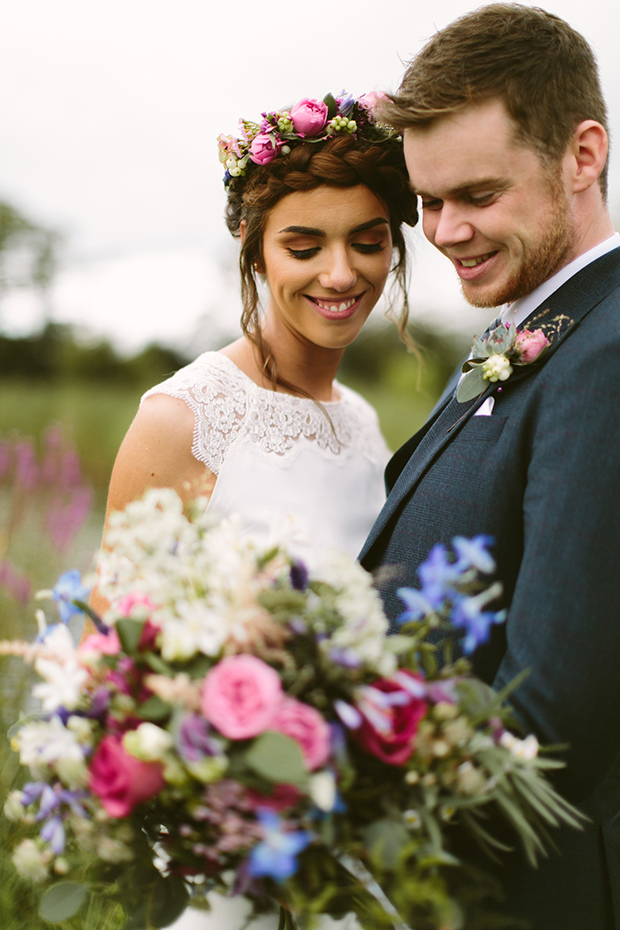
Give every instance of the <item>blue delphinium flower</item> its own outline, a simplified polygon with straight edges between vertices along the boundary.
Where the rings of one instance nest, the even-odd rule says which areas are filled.
[[[59,855],[64,851],[66,839],[65,834],[65,830],[61,816],[55,816],[47,821],[40,830],[40,835],[43,840],[49,843],[51,848],[55,855]]]
[[[453,548],[457,556],[457,561],[453,567],[459,572],[470,568],[474,568],[484,574],[492,574],[495,570],[495,561],[488,550],[494,541],[493,537],[480,534],[470,539],[460,536],[455,537],[452,541]]]
[[[285,880],[296,872],[297,868],[296,856],[311,842],[311,835],[306,831],[288,831],[283,828],[283,823],[276,813],[268,810],[262,810],[257,813],[264,832],[264,838],[251,851],[249,861],[249,872],[253,877],[268,876],[280,882]]]
[[[72,602],[76,600],[86,601],[90,594],[90,589],[82,584],[80,570],[74,569],[63,573],[59,578],[52,592],[52,596],[57,605],[58,612],[62,622],[67,624],[72,616],[75,614],[81,613],[81,609]]]
[[[399,588],[396,593],[405,602],[405,610],[397,617],[397,624],[403,624],[412,621],[418,620],[434,611],[435,607],[422,591],[412,588]]]
[[[462,642],[462,650],[468,656],[480,645],[489,641],[491,626],[504,621],[506,614],[504,610],[496,612],[483,610],[487,597],[474,596],[476,597],[461,597],[454,606],[451,618],[453,624],[458,628],[464,629],[466,634]]]
[[[439,543],[434,545],[425,561],[419,566],[417,573],[422,583],[422,592],[427,600],[431,603],[434,609],[439,609],[447,597],[452,593],[454,585],[459,581],[461,571],[455,564],[449,561],[447,550],[443,544]]]

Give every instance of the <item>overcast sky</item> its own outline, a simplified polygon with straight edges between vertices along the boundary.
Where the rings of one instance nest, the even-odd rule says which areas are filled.
[[[227,3],[197,0],[4,0],[0,14],[0,196],[34,219],[64,233],[63,266],[52,295],[53,318],[79,322],[131,349],[155,337],[188,347],[199,326],[203,335],[193,343],[199,348],[226,330],[232,332],[239,308],[234,271],[234,251],[222,220],[224,196],[215,141],[220,132],[235,133],[239,116],[256,119],[262,110],[345,89],[357,96],[371,89],[395,89],[407,62],[436,30],[474,6],[460,0],[392,0],[388,2],[321,0],[297,5],[287,0],[240,0]],[[612,134],[620,138],[620,57],[617,49],[620,8],[609,0],[552,0],[543,6],[565,18],[585,35],[597,54],[610,111]],[[417,238],[415,242],[411,296],[415,315],[437,315],[444,325],[477,326],[477,315],[464,305],[450,264]],[[0,306],[0,326],[13,333],[37,325],[40,309],[27,295],[19,295]],[[612,160],[610,204],[615,217],[620,217],[620,156],[616,171]]]

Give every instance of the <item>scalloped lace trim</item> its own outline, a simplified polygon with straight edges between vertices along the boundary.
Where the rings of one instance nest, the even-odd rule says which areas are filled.
[[[245,375],[228,357],[216,352],[207,352],[164,382],[150,389],[142,399],[154,394],[163,393],[183,400],[194,413],[195,423],[192,454],[217,475],[231,446],[238,442],[249,443],[264,456],[287,468],[308,442],[324,456],[344,464],[349,454],[356,451],[374,463],[383,464],[389,453],[379,429],[375,411],[359,394],[336,382],[341,401],[323,404],[332,422],[314,401],[261,388]]]

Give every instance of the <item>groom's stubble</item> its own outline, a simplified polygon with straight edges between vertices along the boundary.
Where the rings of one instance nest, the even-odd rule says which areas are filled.
[[[480,297],[466,292],[466,288],[462,285],[461,290],[465,300],[473,306],[484,308],[498,307],[526,296],[532,292],[560,269],[573,253],[577,234],[560,173],[560,166],[554,164],[545,167],[548,182],[550,210],[547,224],[538,240],[524,257],[515,274],[496,289]]]

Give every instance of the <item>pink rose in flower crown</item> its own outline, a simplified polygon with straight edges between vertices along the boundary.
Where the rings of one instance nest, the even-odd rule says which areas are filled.
[[[372,688],[387,695],[394,694],[399,696],[390,706],[384,707],[377,703],[374,714],[370,714],[370,706],[365,713],[363,704],[357,708],[362,712],[363,722],[357,730],[353,731],[355,738],[364,749],[390,765],[402,765],[410,758],[415,748],[415,740],[420,723],[426,714],[428,707],[427,702],[404,689],[402,685],[391,679],[380,679],[372,682]],[[406,675],[418,680],[416,675],[401,669],[400,676]]]
[[[519,350],[521,357],[521,362],[527,364],[536,361],[541,354],[551,343],[544,334],[542,330],[539,329],[534,331],[524,330],[518,333],[515,340],[515,347]]]
[[[274,140],[273,136],[266,133],[259,133],[253,140],[249,148],[249,157],[255,164],[262,165],[270,163],[277,155],[283,143]]]
[[[322,131],[326,124],[328,115],[328,109],[325,103],[314,99],[304,98],[293,107],[290,112],[290,116],[295,130],[298,134],[311,137],[317,135]]]
[[[327,762],[330,752],[330,732],[328,724],[317,710],[310,706],[292,698],[285,697],[279,706],[270,724],[269,728],[290,737],[299,744],[307,767],[310,771],[317,769]]]
[[[220,733],[231,739],[246,739],[257,735],[269,728],[277,709],[283,698],[280,679],[276,671],[260,659],[250,655],[235,655],[224,659],[211,669],[206,676],[202,687],[201,704],[203,715]]]
[[[107,734],[101,741],[94,755],[90,765],[89,788],[92,793],[98,796],[108,815],[115,818],[121,818],[129,816],[135,807],[157,795],[164,786],[161,763],[144,762],[129,754],[123,746],[120,737]]]

